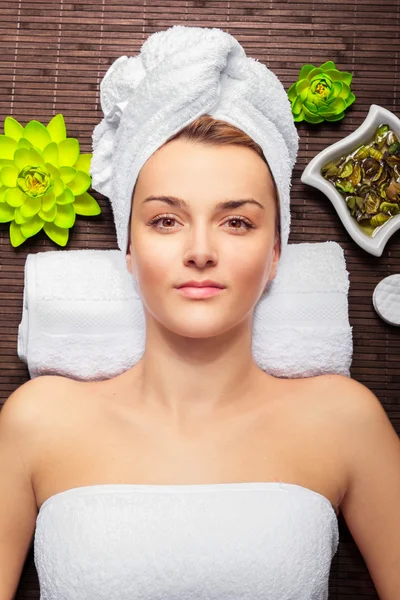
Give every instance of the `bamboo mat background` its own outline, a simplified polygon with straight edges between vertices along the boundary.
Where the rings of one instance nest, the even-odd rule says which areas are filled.
[[[301,183],[300,176],[308,162],[323,148],[347,135],[362,123],[372,102],[400,115],[399,48],[400,0],[384,0],[378,5],[376,0],[315,2],[310,0],[228,1],[175,1],[147,2],[122,0],[52,1],[0,0],[0,134],[7,115],[13,116],[24,125],[33,118],[46,123],[57,113],[64,113],[68,137],[79,138],[82,153],[91,152],[91,132],[102,116],[99,100],[99,84],[109,65],[119,56],[137,54],[148,35],[176,24],[219,27],[235,36],[249,55],[258,58],[276,73],[286,89],[296,80],[301,66],[306,63],[317,65],[332,59],[339,70],[353,73],[352,89],[357,100],[346,112],[343,121],[313,125],[299,122],[300,151],[294,172],[291,203],[292,223],[289,243],[336,241],[343,247],[350,278],[349,307],[350,323],[353,327],[354,351],[351,376],[369,387],[379,398],[396,430],[400,434],[400,342],[399,329],[387,324],[376,315],[372,305],[372,293],[378,282],[385,276],[400,272],[400,230],[391,237],[381,257],[373,257],[356,245],[347,233],[329,200],[321,192]],[[0,224],[0,403],[29,378],[27,367],[17,356],[17,329],[21,318],[26,254],[62,249],[41,232],[14,250],[9,241],[9,224]],[[368,597],[378,598],[368,571],[343,518],[339,515],[340,545],[332,564],[329,588],[331,600]],[[78,216],[65,249],[118,249],[109,200],[89,189],[99,203],[103,212],[95,217]],[[40,598],[32,547],[27,557],[16,598]]]

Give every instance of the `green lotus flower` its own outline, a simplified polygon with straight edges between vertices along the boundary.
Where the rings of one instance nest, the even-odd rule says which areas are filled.
[[[324,121],[338,121],[344,117],[344,111],[355,101],[356,97],[350,90],[350,86],[352,79],[352,73],[337,71],[334,61],[328,61],[317,67],[310,64],[304,65],[301,69],[297,81],[289,87],[287,94],[291,104],[294,121],[300,121],[304,120],[310,123],[318,123]]]
[[[66,129],[63,114],[56,114],[46,126],[33,119],[24,127],[14,118],[7,116],[4,122],[4,135],[0,135],[0,223],[10,222],[10,239],[12,246],[16,247],[39,232],[43,228],[50,239],[60,246],[66,246],[69,236],[69,230],[75,223],[76,215],[94,216],[101,213],[101,208],[95,199],[86,191],[92,185],[89,170],[92,154],[81,154],[78,139],[66,137]]]

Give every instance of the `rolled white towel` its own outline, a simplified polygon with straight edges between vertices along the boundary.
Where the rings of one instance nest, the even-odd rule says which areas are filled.
[[[145,349],[145,318],[141,299],[136,290],[132,276],[127,269],[124,254],[119,250],[63,250],[28,254],[25,265],[25,281],[22,319],[18,331],[18,357],[27,364],[31,378],[43,375],[56,374],[79,380],[103,380],[119,375],[139,361]],[[353,350],[352,331],[348,318],[349,276],[341,246],[335,242],[328,241],[321,243],[290,244],[281,259],[276,277],[256,306],[254,315],[252,349],[254,358],[259,367],[274,376],[291,378],[333,373],[349,376]]]
[[[164,30],[149,35],[136,56],[120,56],[109,67],[100,84],[100,100],[104,117],[94,128],[92,136],[92,158],[90,168],[92,187],[110,199],[117,236],[118,247],[125,255],[127,247],[132,192],[142,166],[169,138],[201,115],[207,114],[236,126],[260,145],[276,183],[280,202],[281,255],[285,254],[290,228],[290,199],[291,177],[299,146],[299,137],[285,88],[274,72],[258,60],[247,55],[244,48],[234,36],[219,28],[176,25]]]

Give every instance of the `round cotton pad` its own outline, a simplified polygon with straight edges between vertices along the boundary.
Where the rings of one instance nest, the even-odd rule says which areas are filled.
[[[392,325],[396,326],[400,326],[400,274],[395,274],[386,277],[379,282],[375,288],[373,293],[372,300],[374,308],[377,313],[383,320]]]

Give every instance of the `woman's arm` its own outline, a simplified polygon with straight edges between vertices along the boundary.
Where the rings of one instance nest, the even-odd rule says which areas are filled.
[[[35,401],[35,397],[43,383],[33,380],[24,384],[11,394],[4,404],[0,412],[0,600],[12,600],[15,596],[20,580],[22,570],[28,553],[31,547],[36,524],[37,512],[37,505],[31,479],[31,474],[27,449],[27,440],[34,424],[29,407]]]
[[[351,534],[361,553],[373,581],[380,600],[398,600],[400,596],[400,440],[378,398],[364,385],[348,377],[342,388],[342,428],[344,444],[348,451],[348,472],[349,476],[347,490],[340,507]]]

